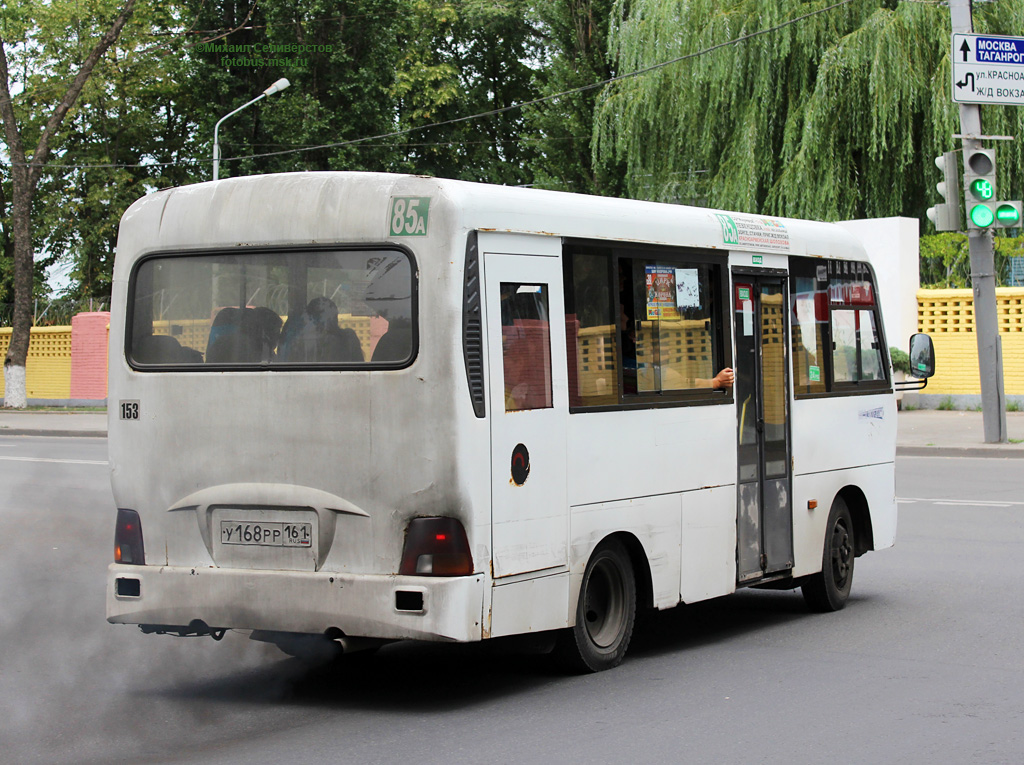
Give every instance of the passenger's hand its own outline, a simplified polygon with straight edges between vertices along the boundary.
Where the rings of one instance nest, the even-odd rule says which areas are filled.
[[[734,373],[732,368],[724,368],[712,379],[712,387],[715,389],[727,389],[732,387],[734,382]]]

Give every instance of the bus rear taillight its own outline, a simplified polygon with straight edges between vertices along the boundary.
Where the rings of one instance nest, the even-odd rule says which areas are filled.
[[[145,565],[145,558],[140,518],[136,511],[128,509],[119,508],[117,518],[115,534],[115,562],[132,565]]]
[[[442,576],[465,576],[473,573],[473,563],[467,537],[463,525],[457,519],[444,517],[414,518],[408,526],[399,573],[403,575]]]

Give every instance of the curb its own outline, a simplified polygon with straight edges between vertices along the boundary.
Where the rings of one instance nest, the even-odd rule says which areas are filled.
[[[994,446],[960,447],[918,446],[897,446],[896,457],[953,457],[1011,459],[1024,459],[1024,448],[993,445]]]
[[[107,430],[47,430],[12,428],[4,428],[0,427],[0,436],[23,436],[46,437],[76,437],[107,438]]]

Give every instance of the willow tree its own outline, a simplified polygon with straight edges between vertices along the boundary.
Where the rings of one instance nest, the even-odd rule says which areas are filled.
[[[616,82],[605,90],[595,118],[594,154],[626,162],[628,194],[641,198],[699,203],[743,211],[823,219],[902,215],[918,217],[937,200],[933,156],[959,147],[958,111],[950,96],[950,25],[948,8],[934,3],[855,0],[836,6],[835,0],[616,0],[609,44],[619,74],[651,70]],[[1024,0],[975,5],[975,30],[1006,34],[1024,30]],[[1024,194],[1020,141],[1000,146],[1000,193]],[[1024,117],[1018,107],[984,107],[985,132],[1024,136]]]

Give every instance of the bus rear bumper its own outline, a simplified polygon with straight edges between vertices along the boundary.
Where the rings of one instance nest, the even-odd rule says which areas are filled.
[[[107,620],[116,623],[184,627],[198,620],[213,630],[228,629],[258,630],[318,634],[337,629],[347,636],[389,639],[416,639],[466,642],[481,640],[485,580],[482,574],[452,578],[385,575],[357,575],[322,572],[265,571],[245,569],[139,566],[111,564],[107,574]]]

